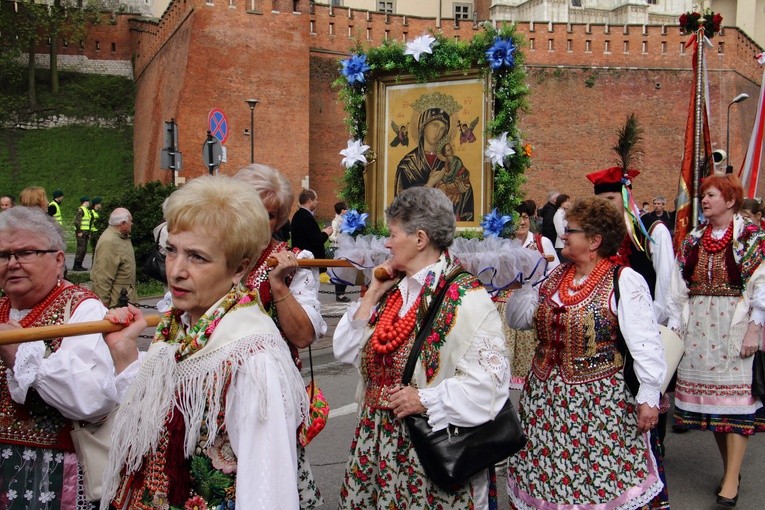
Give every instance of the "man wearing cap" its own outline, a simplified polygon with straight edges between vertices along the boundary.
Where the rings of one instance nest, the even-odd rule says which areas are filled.
[[[641,172],[630,169],[625,173],[622,167],[612,167],[607,169],[588,174],[587,177],[594,185],[595,194],[612,202],[624,216],[628,234],[619,250],[617,263],[628,266],[643,276],[647,283],[653,300],[654,313],[658,324],[666,325],[668,320],[667,299],[671,276],[674,266],[674,257],[672,237],[666,225],[660,221],[646,222],[646,214],[642,218],[633,212],[625,214],[630,208],[630,203],[634,204],[631,195],[632,182]],[[664,439],[669,401],[663,396],[660,409],[659,426],[652,433],[657,434],[656,451],[663,459],[664,453]]]
[[[80,198],[81,205],[77,210],[75,214],[74,223],[77,245],[75,258],[73,267],[73,271],[83,271],[87,270],[82,265],[87,249],[91,228],[92,215],[89,207],[90,203],[89,197],[85,196]]]
[[[53,217],[59,224],[63,226],[63,221],[60,204],[62,203],[64,196],[63,190],[57,189],[53,191],[53,201],[50,202],[48,206],[48,215]]]
[[[631,221],[626,221],[628,234],[618,252],[619,264],[627,265],[642,275],[648,284],[654,304],[654,313],[658,323],[666,325],[668,318],[666,303],[666,297],[674,264],[674,256],[671,233],[660,220],[645,225],[638,216],[630,214]],[[621,167],[613,167],[588,174],[587,177],[594,185],[595,194],[612,202],[624,216],[625,210],[624,187],[631,191],[633,179],[641,173],[637,170],[629,169],[625,176]]]

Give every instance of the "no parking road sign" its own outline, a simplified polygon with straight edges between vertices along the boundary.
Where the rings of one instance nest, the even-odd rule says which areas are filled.
[[[208,128],[211,134],[223,144],[226,142],[228,135],[228,130],[227,117],[221,109],[217,108],[213,108],[208,115]]]

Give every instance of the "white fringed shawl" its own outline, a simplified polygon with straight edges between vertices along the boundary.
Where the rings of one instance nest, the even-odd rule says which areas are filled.
[[[167,416],[177,406],[184,418],[185,427],[184,450],[187,458],[192,455],[199,440],[203,419],[208,433],[202,448],[212,445],[220,431],[217,418],[220,413],[227,371],[230,371],[232,381],[247,358],[260,351],[268,351],[277,361],[280,367],[280,384],[286,400],[300,403],[300,413],[305,418],[308,407],[307,396],[302,380],[291,359],[289,350],[273,322],[258,305],[232,309],[223,317],[205,346],[179,363],[174,358],[181,344],[159,342],[152,344],[123,402],[112,418],[115,420],[108,466],[104,473],[101,509],[106,509],[115,495],[120,483],[120,475],[124,467],[126,475],[138,471],[147,452],[155,452],[164,429]],[[259,392],[251,397],[261,400],[259,409],[266,409],[266,392]],[[258,419],[265,421],[268,417],[261,414]],[[265,381],[257,386],[265,388]],[[249,374],[256,379],[260,374]]]

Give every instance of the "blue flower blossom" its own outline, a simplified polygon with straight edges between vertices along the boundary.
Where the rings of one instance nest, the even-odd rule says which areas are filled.
[[[491,213],[485,215],[481,225],[484,228],[484,237],[498,237],[501,233],[506,223],[512,220],[512,217],[508,215],[500,215],[495,207]]]
[[[370,68],[366,60],[367,59],[366,55],[360,54],[356,54],[341,62],[342,66],[341,72],[347,79],[349,84],[359,83],[361,84],[365,83],[365,73],[370,70]]]
[[[494,43],[486,52],[486,56],[492,69],[496,71],[504,66],[510,68],[514,67],[514,53],[516,48],[511,39],[504,39],[496,37]]]
[[[354,209],[348,211],[344,216],[339,229],[341,233],[351,234],[351,235],[360,230],[366,225],[367,213],[360,213]]]

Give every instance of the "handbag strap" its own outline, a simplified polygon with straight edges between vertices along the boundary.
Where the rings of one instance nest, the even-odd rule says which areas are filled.
[[[402,375],[402,385],[408,385],[411,380],[418,357],[425,339],[432,326],[432,324],[439,309],[449,285],[461,275],[468,272],[458,268],[454,273],[447,278],[443,287],[433,300],[424,319],[423,325],[419,330],[413,345]]]

